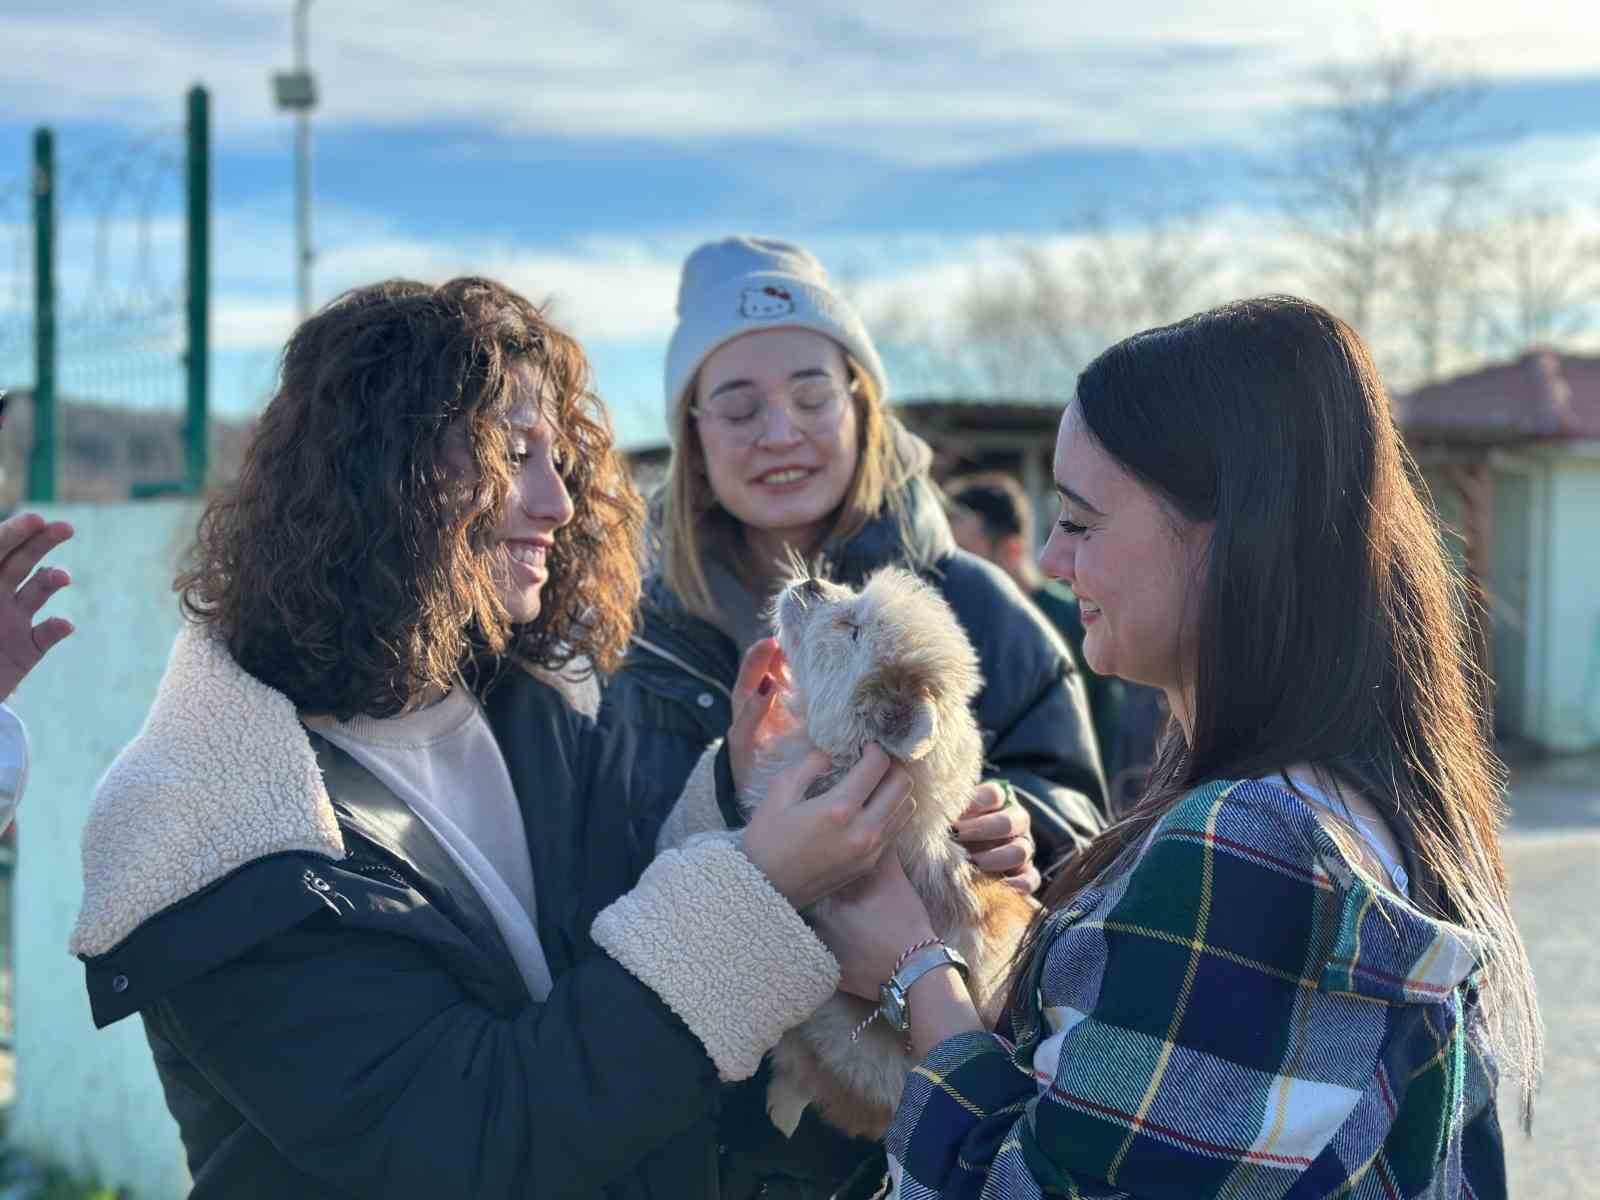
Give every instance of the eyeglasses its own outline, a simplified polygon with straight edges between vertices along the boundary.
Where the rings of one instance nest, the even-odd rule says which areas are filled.
[[[768,396],[753,386],[740,386],[717,392],[702,405],[690,405],[688,411],[697,418],[711,421],[731,439],[741,444],[754,444],[767,427],[770,402]],[[799,431],[810,434],[825,432],[836,424],[847,401],[857,390],[853,380],[847,385],[831,376],[800,381],[789,389],[787,410],[790,422]]]

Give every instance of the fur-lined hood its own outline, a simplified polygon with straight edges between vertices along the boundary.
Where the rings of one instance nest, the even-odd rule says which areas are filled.
[[[100,782],[82,837],[84,902],[69,945],[73,954],[89,958],[109,951],[145,921],[252,861],[280,852],[301,851],[339,860],[346,849],[312,746],[290,699],[241,670],[218,639],[192,626],[179,633],[151,710],[140,733],[119,755]]]

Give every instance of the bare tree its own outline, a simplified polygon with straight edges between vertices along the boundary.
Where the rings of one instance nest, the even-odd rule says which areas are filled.
[[[1221,262],[1197,220],[1153,218],[1123,227],[1114,226],[1100,214],[1089,214],[1080,220],[1081,232],[1067,245],[1027,244],[999,263],[974,268],[941,325],[919,322],[907,297],[898,297],[869,313],[869,322],[894,371],[915,379],[920,390],[984,396],[1058,396],[1070,390],[1080,369],[1106,345],[1137,330],[1176,320],[1213,299]]]
[[[1102,343],[1138,330],[1171,322],[1187,315],[1210,299],[1221,269],[1222,257],[1209,248],[1207,236],[1199,221],[1191,218],[1148,219],[1129,229],[1116,231],[1102,214],[1094,214],[1082,222],[1089,235],[1075,257],[1083,290],[1101,327]]]
[[[1444,182],[1435,210],[1422,213],[1410,228],[1399,234],[1393,247],[1395,323],[1410,340],[1416,382],[1436,380],[1453,363],[1459,351],[1471,343],[1474,324],[1481,319],[1486,262],[1493,241],[1486,230],[1487,219],[1482,174],[1469,168]]]
[[[1296,112],[1297,131],[1284,167],[1272,172],[1292,232],[1310,254],[1305,268],[1314,289],[1366,334],[1372,331],[1382,295],[1395,288],[1399,252],[1420,202],[1460,177],[1466,118],[1481,98],[1481,87],[1467,76],[1445,69],[1413,47],[1386,52],[1358,64],[1325,66],[1315,76],[1321,97]]]
[[[1540,202],[1523,202],[1514,207],[1496,238],[1496,251],[1489,263],[1492,291],[1484,322],[1486,337],[1493,350],[1515,355],[1537,346],[1555,346],[1587,330],[1600,299],[1600,238],[1581,229],[1568,207]]]

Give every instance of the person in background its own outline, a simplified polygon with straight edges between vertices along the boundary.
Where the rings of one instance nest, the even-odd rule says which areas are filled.
[[[956,547],[929,471],[931,453],[888,410],[889,382],[868,331],[811,253],[793,243],[741,235],[703,244],[684,263],[665,371],[665,416],[674,446],[667,479],[651,508],[654,568],[645,583],[640,626],[622,670],[607,686],[602,719],[634,731],[641,742],[635,827],[642,841],[653,841],[704,752],[727,734],[730,754],[748,742],[735,721],[760,726],[778,698],[781,670],[765,611],[793,553],[820,564],[828,576],[854,586],[886,565],[913,569],[937,586],[974,642],[987,683],[974,708],[985,738],[984,782],[954,833],[980,866],[1031,892],[1043,872],[1097,833],[1104,821],[1104,781],[1078,671],[1060,641],[1002,572]],[[878,1149],[870,1144],[846,1144],[808,1113],[792,1139],[783,1139],[766,1115],[764,1072],[723,1105],[723,1182],[728,1196],[831,1196],[847,1170]],[[736,805],[721,815],[737,824]]]
[[[984,1025],[958,970],[941,968],[901,981],[898,955],[931,936],[927,914],[893,855],[816,917],[816,926],[839,958],[846,991],[874,997],[888,980],[903,983],[915,1066],[887,1142],[898,1199],[1038,1200],[1042,1195],[1194,1200],[1228,1197],[1505,1198],[1507,1180],[1496,1094],[1513,1079],[1523,1125],[1530,1123],[1543,1046],[1531,970],[1511,909],[1500,846],[1505,776],[1491,749],[1490,685],[1476,666],[1464,587],[1415,478],[1372,359],[1355,331],[1323,308],[1289,296],[1236,302],[1121,341],[1088,365],[1061,420],[1053,464],[1060,520],[1040,556],[1045,572],[1074,585],[1085,613],[1087,657],[1097,670],[1162,688],[1175,715],[1144,800],[1056,876],[1014,969],[1009,1002],[994,1032]]]
[[[5,701],[50,650],[74,631],[66,618],[52,617],[37,623],[33,620],[51,596],[71,583],[67,570],[57,567],[36,568],[46,555],[74,535],[71,525],[61,521],[47,522],[36,513],[19,513],[0,523],[0,833],[8,829],[24,792],[29,762],[29,748],[25,726]]]

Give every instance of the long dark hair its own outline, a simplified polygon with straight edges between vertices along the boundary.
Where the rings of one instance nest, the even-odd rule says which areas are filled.
[[[1530,971],[1510,910],[1499,844],[1504,774],[1490,747],[1488,684],[1475,662],[1467,597],[1394,424],[1385,390],[1365,346],[1351,327],[1316,304],[1286,296],[1236,302],[1130,338],[1101,353],[1080,375],[1075,399],[1085,427],[1101,448],[1184,519],[1214,523],[1196,609],[1192,736],[1170,724],[1141,804],[1060,871],[1044,897],[1049,910],[1092,882],[1188,790],[1212,779],[1257,777],[1307,761],[1355,784],[1381,810],[1414,859],[1413,895],[1422,908],[1483,938],[1489,1016],[1512,1064],[1523,1068],[1525,1117],[1542,1052]],[[1018,961],[1037,949],[1037,924]]]
[[[491,279],[461,278],[439,286],[396,279],[346,292],[300,326],[284,351],[279,387],[260,418],[238,479],[209,502],[176,583],[188,619],[215,630],[243,668],[311,712],[391,717],[430,688],[446,688],[464,667],[485,685],[510,657],[555,668],[582,654],[601,669],[616,665],[627,644],[638,594],[642,505],[613,446],[608,416],[591,390],[588,363],[580,347],[526,299]],[[554,429],[575,517],[557,534],[538,618],[515,626],[498,600],[487,545],[513,480],[505,421],[521,395],[518,368],[531,368],[544,412]],[[472,465],[465,481],[452,459],[452,435],[459,435]]]

